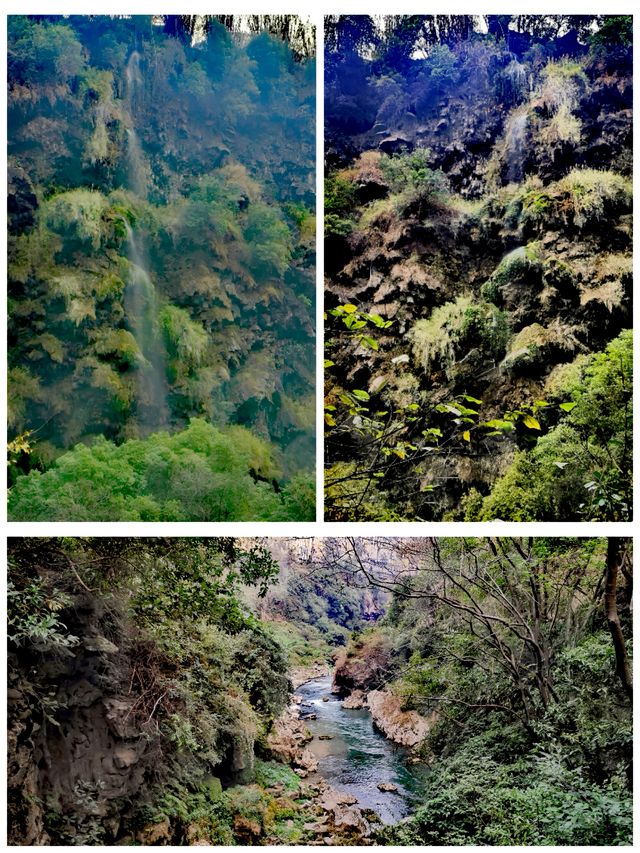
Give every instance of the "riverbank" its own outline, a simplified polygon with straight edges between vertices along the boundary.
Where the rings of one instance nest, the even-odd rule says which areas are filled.
[[[268,741],[273,756],[287,763],[304,782],[307,791],[311,792],[309,805],[319,816],[305,828],[322,844],[348,843],[373,844],[376,831],[384,825],[393,825],[410,814],[423,787],[420,770],[414,765],[409,751],[385,736],[368,709],[349,710],[337,696],[331,693],[333,677],[328,673],[300,682],[302,672],[295,673],[295,681],[300,683],[289,706],[276,723]]]

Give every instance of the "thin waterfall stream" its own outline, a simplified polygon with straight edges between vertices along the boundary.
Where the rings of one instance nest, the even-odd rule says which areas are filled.
[[[529,118],[526,111],[515,112],[509,118],[507,122],[505,138],[506,139],[507,177],[510,182],[519,182],[523,180],[526,151],[527,131]]]
[[[148,265],[142,241],[137,237],[129,224],[125,223],[130,265],[124,300],[127,324],[137,343],[141,356],[137,364],[136,377],[137,418],[141,434],[147,434],[167,426],[169,421],[168,400],[168,384],[165,371],[166,355],[160,327],[157,293],[148,271]]]
[[[129,222],[125,221],[128,255],[130,266],[124,301],[127,324],[135,338],[141,355],[137,365],[136,380],[137,418],[139,430],[144,435],[167,426],[169,422],[168,395],[168,384],[166,376],[166,353],[160,327],[158,297],[150,272],[150,267],[143,234],[139,232],[135,233]],[[146,200],[148,196],[149,171],[135,126],[135,116],[143,96],[143,79],[140,67],[140,53],[133,51],[127,64],[126,73],[127,88],[126,93],[130,125],[127,129],[127,175],[128,187],[137,197]]]
[[[394,824],[410,814],[418,803],[425,784],[425,772],[423,766],[410,764],[408,751],[389,740],[376,730],[368,710],[347,710],[336,696],[331,694],[331,677],[315,678],[296,689],[296,695],[301,698],[301,717],[314,737],[308,748],[319,761],[318,775],[327,781],[331,787],[356,797],[360,808],[374,810],[384,824]],[[378,784],[386,782],[396,786],[396,792],[379,791]]]

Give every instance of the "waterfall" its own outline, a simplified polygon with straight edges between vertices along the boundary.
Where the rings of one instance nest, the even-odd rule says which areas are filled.
[[[124,305],[128,328],[134,336],[141,354],[136,367],[136,403],[138,425],[142,434],[148,434],[169,424],[168,385],[166,377],[166,353],[159,324],[157,294],[149,273],[149,265],[143,234],[135,233],[125,218],[129,270],[124,297]],[[127,172],[128,188],[140,199],[147,200],[150,175],[141,145],[135,129],[135,117],[141,105],[143,94],[143,80],[140,68],[140,55],[134,50],[129,59],[125,72],[129,122],[127,130]]]
[[[505,154],[507,162],[507,180],[511,183],[518,183],[522,181],[524,174],[525,149],[527,136],[528,116],[527,111],[516,111],[508,117],[505,136]]]
[[[143,80],[140,65],[140,54],[134,50],[129,59],[125,70],[126,88],[126,99],[128,103],[129,125],[126,129],[127,137],[127,177],[128,187],[140,198],[147,199],[150,176],[149,171],[135,127],[134,117],[139,113],[142,102],[144,90]]]
[[[147,269],[147,263],[143,243],[137,239],[130,225],[125,222],[129,260],[130,264],[124,299],[124,304],[128,327],[135,338],[141,354],[136,368],[136,394],[138,423],[144,435],[169,425],[169,414],[167,401],[168,387],[165,370],[166,355],[158,319],[158,303],[156,291]]]

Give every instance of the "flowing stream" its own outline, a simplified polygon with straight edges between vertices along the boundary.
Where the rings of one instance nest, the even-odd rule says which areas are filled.
[[[319,760],[318,774],[337,790],[356,796],[360,807],[374,810],[385,824],[393,824],[405,817],[414,809],[424,788],[424,768],[407,764],[408,754],[405,749],[388,740],[375,729],[368,710],[345,710],[338,698],[331,694],[331,677],[322,677],[305,683],[295,691],[302,699],[300,710],[303,718],[308,714],[315,714],[317,719],[304,722],[315,737],[308,747]],[[382,782],[389,782],[397,786],[397,792],[381,792],[376,785]],[[330,739],[318,739],[328,735]]]

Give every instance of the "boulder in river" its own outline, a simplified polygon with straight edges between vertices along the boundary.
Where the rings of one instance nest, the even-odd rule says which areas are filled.
[[[355,710],[364,708],[367,700],[365,692],[361,690],[355,690],[343,701],[342,705],[344,709]]]
[[[284,763],[308,769],[308,756],[312,755],[304,747],[313,737],[298,716],[297,708],[289,706],[275,722],[272,730],[267,737],[267,744],[271,753],[272,757]]]
[[[382,792],[397,793],[399,788],[394,784],[390,782],[381,782],[377,784],[377,788]]]
[[[373,691],[368,694],[368,706],[375,724],[386,737],[398,744],[409,747],[414,747],[420,744],[427,735],[435,719],[428,720],[415,711],[406,711],[402,710],[400,698],[386,691]]]

